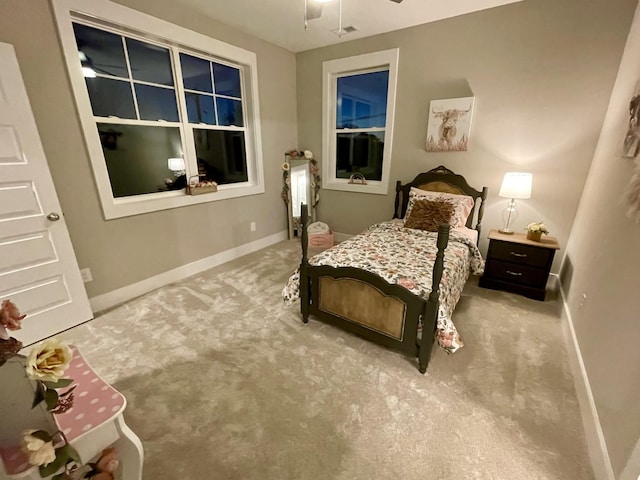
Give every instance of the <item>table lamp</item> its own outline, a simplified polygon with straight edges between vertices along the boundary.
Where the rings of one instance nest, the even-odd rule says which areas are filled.
[[[186,165],[184,159],[180,157],[173,158],[168,158],[168,169],[173,172],[176,177],[185,174]]]
[[[505,174],[498,196],[505,198],[509,198],[510,200],[506,208],[502,211],[502,216],[504,227],[498,231],[504,234],[513,234],[514,232],[510,227],[516,219],[518,214],[515,199],[526,199],[531,198],[532,177],[532,173],[509,172]]]

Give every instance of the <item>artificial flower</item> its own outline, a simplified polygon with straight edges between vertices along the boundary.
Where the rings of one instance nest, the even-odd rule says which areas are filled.
[[[113,474],[118,467],[119,463],[119,460],[117,452],[115,448],[111,447],[103,450],[101,456],[96,463],[96,469],[101,472],[105,472]]]
[[[534,222],[529,224],[526,228],[527,231],[534,232],[541,232],[548,235],[549,232],[546,226],[543,222]]]
[[[45,466],[53,462],[56,458],[55,449],[51,440],[49,441],[45,441],[32,435],[36,430],[31,430],[23,434],[23,451],[28,455],[29,461],[33,465],[38,466],[43,465]]]
[[[23,314],[21,315],[19,310],[15,304],[9,300],[3,300],[0,306],[0,339],[7,340],[10,338],[6,330],[11,330],[13,331],[21,329],[21,321],[27,316]]]
[[[45,341],[31,350],[28,356],[26,370],[28,376],[32,379],[52,382],[56,382],[63,376],[71,361],[72,357],[72,353],[69,347],[54,337]]]
[[[304,157],[309,160],[313,159],[313,155],[312,151],[308,150],[305,150],[304,153]]]
[[[287,171],[291,168],[290,167],[289,163],[286,162],[282,164],[282,169],[286,171]]]

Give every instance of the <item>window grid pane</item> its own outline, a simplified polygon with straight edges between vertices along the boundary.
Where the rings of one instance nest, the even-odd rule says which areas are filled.
[[[191,90],[200,93],[208,93],[213,94],[213,83],[211,73],[211,67],[209,61],[180,52],[179,56],[182,69],[182,77],[185,90]]]
[[[360,73],[338,77],[336,81],[336,128],[361,128],[384,127],[386,123],[386,110],[388,90],[389,71],[385,70],[376,72]]]
[[[336,142],[336,178],[348,179],[352,174],[357,173],[362,174],[367,180],[382,181],[382,173],[385,131],[378,131],[376,132],[344,133],[337,133]]]
[[[168,48],[160,47],[149,43],[125,37],[125,42],[128,54],[128,58],[131,69],[131,79],[138,80],[169,86],[174,86],[173,72]]]

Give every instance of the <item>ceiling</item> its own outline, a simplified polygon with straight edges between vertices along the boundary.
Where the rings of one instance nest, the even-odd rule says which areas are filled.
[[[304,31],[304,0],[173,0],[176,2],[245,32],[294,52],[298,52],[413,26],[523,0],[403,0],[401,4],[388,0],[342,0],[343,20],[343,27],[354,26],[358,30],[340,38],[330,30],[337,30],[339,23],[339,0],[334,0],[324,5],[321,18],[309,21],[309,29]]]

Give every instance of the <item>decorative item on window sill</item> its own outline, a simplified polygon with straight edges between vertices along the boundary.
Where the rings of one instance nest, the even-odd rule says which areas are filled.
[[[188,183],[186,187],[186,193],[189,195],[198,195],[208,193],[216,192],[218,184],[214,181],[204,181],[202,182],[198,181],[199,177],[198,175],[193,175],[195,176],[190,177]]]
[[[549,231],[543,222],[533,222],[528,225],[525,229],[527,232],[527,239],[533,241],[537,241],[537,242],[541,241],[542,234],[548,235]]]
[[[366,179],[363,174],[357,173],[355,173],[350,176],[348,183],[351,184],[356,184],[367,185],[367,183]]]

